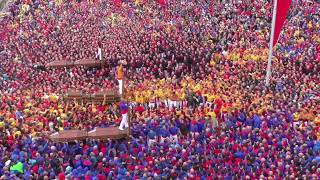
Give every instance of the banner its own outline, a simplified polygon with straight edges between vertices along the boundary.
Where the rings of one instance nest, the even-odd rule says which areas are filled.
[[[274,35],[273,46],[275,46],[277,44],[279,36],[281,32],[281,30],[286,19],[291,6],[292,0],[278,0],[277,2],[276,15],[275,28]]]

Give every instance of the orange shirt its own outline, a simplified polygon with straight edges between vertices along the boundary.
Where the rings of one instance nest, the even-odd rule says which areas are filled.
[[[122,80],[124,75],[123,69],[122,65],[121,65],[117,67],[117,79]]]

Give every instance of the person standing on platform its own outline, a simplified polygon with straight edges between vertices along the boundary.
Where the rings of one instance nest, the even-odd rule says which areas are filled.
[[[98,51],[96,57],[97,58],[101,61],[102,59],[102,44],[99,40],[98,45]]]
[[[119,94],[122,95],[123,93],[123,78],[124,76],[123,67],[121,63],[117,68],[116,77],[119,83]]]

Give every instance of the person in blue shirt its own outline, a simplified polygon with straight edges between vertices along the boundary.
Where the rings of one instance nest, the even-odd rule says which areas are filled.
[[[242,122],[243,124],[246,120],[246,114],[245,113],[241,111],[238,116],[238,121]]]
[[[178,127],[172,124],[171,125],[169,129],[171,141],[171,142],[175,143],[173,142],[178,142],[178,134],[180,131]]]
[[[192,132],[192,136],[195,136],[195,133],[199,132],[199,130],[198,123],[194,121],[191,123],[190,124],[190,131]]]
[[[203,131],[205,127],[205,120],[202,118],[197,121],[198,131],[199,133],[203,132]]]
[[[245,154],[243,152],[239,151],[238,150],[235,154],[234,152],[234,156],[237,158],[245,159],[243,158],[245,158]]]
[[[165,128],[161,128],[160,131],[160,142],[164,142],[166,139],[167,141],[167,139],[170,135],[169,131]]]
[[[149,131],[147,137],[148,135],[148,146],[149,146],[153,145],[156,141],[156,133],[152,130]]]
[[[119,152],[127,152],[127,148],[126,144],[122,142],[122,144],[121,142],[118,148]]]
[[[251,126],[252,128],[253,124],[253,119],[249,117],[247,119],[246,117],[245,125],[247,126]]]
[[[261,119],[260,118],[256,113],[253,117],[253,128],[261,128]]]
[[[284,87],[284,85],[281,80],[279,80],[276,85],[276,91],[281,92],[283,91]]]

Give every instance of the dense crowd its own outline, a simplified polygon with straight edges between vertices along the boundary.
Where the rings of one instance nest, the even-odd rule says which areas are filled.
[[[63,1],[15,0],[8,9],[10,13],[0,21],[0,98],[0,179],[167,179],[171,178],[204,179],[216,178],[221,179],[279,179],[286,178],[317,179],[320,175],[320,109],[319,96],[320,73],[319,1],[304,1],[293,4],[289,16],[274,52],[271,82],[269,88],[264,85],[271,16],[272,3],[262,0],[246,3],[215,2],[202,0],[178,1],[125,1],[119,4],[119,1]],[[66,103],[60,97],[70,90],[79,90],[91,93],[118,87],[114,74],[118,64],[123,64],[126,80],[126,96],[132,107],[132,136],[129,141],[85,141],[70,143],[55,143],[49,140],[47,135],[54,132],[71,129],[91,130],[97,127],[117,126],[119,122],[118,104],[98,104],[74,102]],[[71,61],[96,58],[98,45],[102,47],[104,68],[77,67],[56,69],[44,66],[49,62],[63,60]]]

